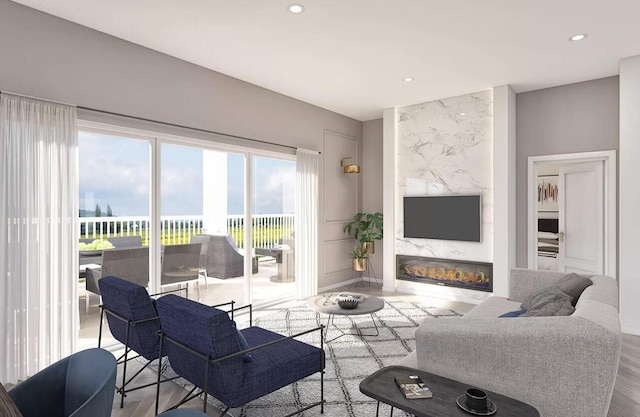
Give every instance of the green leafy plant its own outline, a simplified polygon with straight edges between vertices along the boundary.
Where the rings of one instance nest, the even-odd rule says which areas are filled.
[[[370,254],[370,253],[359,245],[358,244],[349,254],[350,258],[355,259],[364,259],[369,258]]]
[[[359,212],[354,215],[353,220],[345,226],[344,231],[346,233],[361,243],[370,242],[377,240],[381,240],[383,237],[383,214],[379,212],[373,213],[365,213]]]

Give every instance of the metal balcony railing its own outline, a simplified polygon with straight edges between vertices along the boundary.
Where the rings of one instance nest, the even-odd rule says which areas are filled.
[[[80,238],[107,239],[112,236],[141,236],[144,245],[149,245],[150,220],[148,216],[120,216],[116,217],[80,217]],[[251,216],[253,243],[253,247],[271,247],[281,243],[281,239],[292,237],[294,229],[294,214],[264,214]],[[162,216],[160,230],[161,244],[166,245],[188,243],[191,236],[203,233],[203,216]],[[239,249],[244,247],[244,217],[240,215],[228,215],[227,220],[227,233],[233,236]]]

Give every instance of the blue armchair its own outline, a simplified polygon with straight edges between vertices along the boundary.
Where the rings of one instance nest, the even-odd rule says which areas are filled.
[[[320,401],[307,406],[291,415],[319,405],[324,411],[324,378],[325,356],[323,348],[322,326],[287,337],[258,327],[251,327],[238,331],[227,312],[173,295],[166,295],[157,300],[156,305],[162,329],[160,355],[166,353],[175,372],[193,384],[194,388],[178,403],[176,407],[204,392],[203,412],[207,407],[207,395],[212,395],[227,406],[222,415],[230,408],[235,408],[315,373],[320,372]],[[295,340],[294,338],[314,331],[319,331],[320,348]],[[156,400],[156,414],[159,408]],[[193,394],[197,387],[200,391]]]
[[[120,407],[123,407],[126,393],[157,384],[151,383],[126,389],[127,385],[154,360],[159,358],[159,339],[160,324],[153,300],[143,286],[117,277],[110,276],[102,278],[98,282],[102,296],[100,328],[98,345],[101,346],[103,318],[106,313],[109,328],[114,338],[125,345],[125,352],[118,360],[118,364],[123,363],[122,384],[120,388],[116,387],[117,391],[121,396]],[[126,375],[127,361],[141,356],[147,360],[146,364],[127,380]],[[137,356],[129,356],[132,351],[138,354]],[[166,379],[159,382],[165,382],[172,379]]]
[[[107,351],[95,348],[76,353],[53,364],[18,385],[8,392],[24,417],[38,417],[44,415],[51,417],[110,417],[112,408],[116,375],[116,361],[112,354]]]

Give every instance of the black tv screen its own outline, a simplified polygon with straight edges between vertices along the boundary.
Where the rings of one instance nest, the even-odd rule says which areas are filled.
[[[447,195],[445,196],[404,197],[404,238],[416,238],[463,241],[481,242],[481,195]]]

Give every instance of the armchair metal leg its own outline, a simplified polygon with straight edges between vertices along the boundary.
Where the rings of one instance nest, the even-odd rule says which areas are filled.
[[[126,382],[127,356],[128,352],[129,339],[131,323],[129,322],[128,322],[125,341],[125,348],[123,368],[122,385],[120,408],[124,408],[124,399],[125,395],[124,388]]]
[[[325,360],[323,355],[321,355],[321,377],[320,381],[321,385],[321,409],[320,411],[322,415],[324,412],[324,376],[325,372],[324,369],[326,365]],[[324,352],[324,343],[323,330],[321,327],[320,332],[320,350],[323,354]]]

